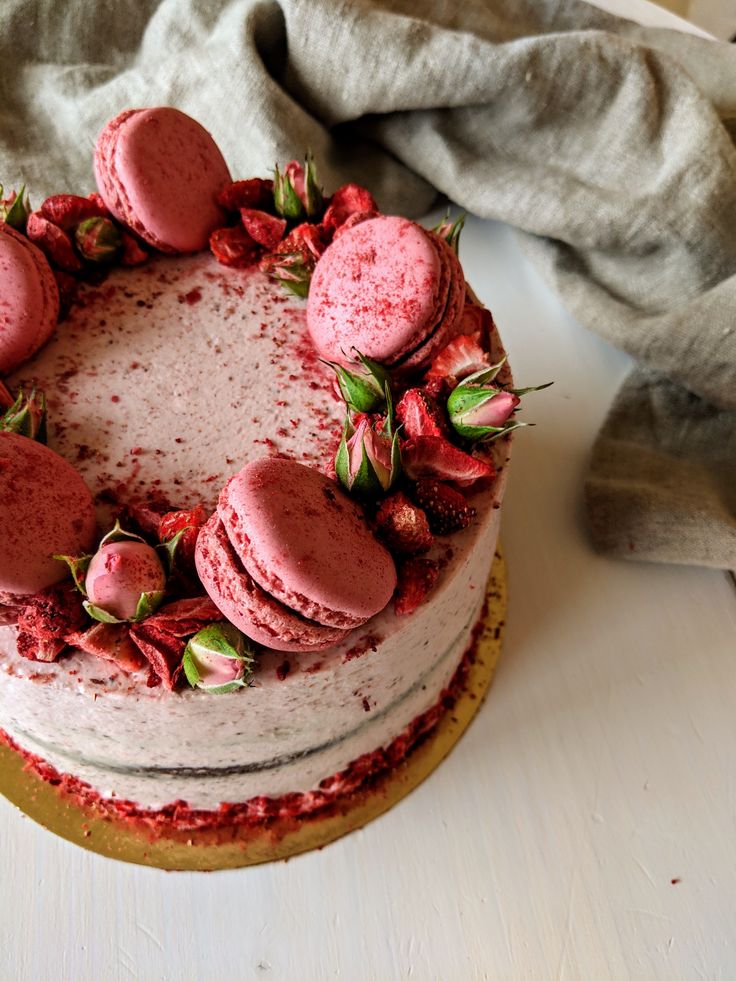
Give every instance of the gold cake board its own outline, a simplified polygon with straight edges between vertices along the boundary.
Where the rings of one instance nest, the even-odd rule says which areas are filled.
[[[284,859],[324,846],[380,816],[418,786],[448,755],[476,714],[490,686],[501,651],[507,599],[505,562],[498,548],[487,588],[487,609],[466,683],[453,708],[445,713],[434,730],[412,751],[404,762],[324,814],[296,819],[278,818],[262,828],[241,826],[223,833],[209,830],[179,831],[163,837],[139,825],[98,815],[93,810],[81,806],[28,769],[21,755],[0,742],[0,792],[28,816],[57,835],[98,854],[124,861],[169,870],[216,870],[242,867]]]

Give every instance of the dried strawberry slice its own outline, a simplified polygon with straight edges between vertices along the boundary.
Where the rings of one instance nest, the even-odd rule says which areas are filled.
[[[148,252],[144,249],[136,238],[132,234],[125,230],[119,229],[122,245],[121,265],[126,266],[135,266],[139,265],[147,260],[149,256]]]
[[[73,230],[81,222],[94,217],[110,218],[108,210],[98,195],[86,197],[70,194],[59,194],[47,198],[40,207],[41,214],[48,221],[65,231]]]
[[[217,198],[218,202],[225,210],[236,213],[243,208],[250,208],[268,211],[273,211],[273,180],[254,178],[234,182],[228,185],[219,193]]]
[[[398,571],[398,583],[394,599],[394,608],[397,615],[406,615],[414,612],[424,601],[436,584],[439,574],[439,567],[436,561],[420,558],[410,558],[402,563]]]
[[[432,396],[425,390],[418,388],[413,388],[406,391],[396,406],[396,418],[403,426],[403,434],[410,439],[420,436],[443,436],[446,432],[446,426],[439,406]]]
[[[263,211],[243,207],[240,211],[242,223],[245,229],[254,241],[270,250],[276,249],[284,235],[287,224],[286,220],[278,218]]]
[[[473,335],[480,338],[481,346],[490,347],[491,338],[496,326],[490,310],[472,302],[466,302],[464,306],[461,321],[460,331],[462,335]]]
[[[72,583],[66,582],[42,591],[29,598],[17,617],[18,635],[18,651],[22,656],[32,660],[53,661],[66,645],[65,635],[76,630],[83,624],[85,619],[80,596]]]
[[[427,374],[427,378],[445,378],[456,382],[473,373],[489,366],[490,358],[488,354],[479,344],[480,333],[469,335],[459,335],[452,339],[449,343],[433,360]]]
[[[181,556],[188,565],[193,566],[196,543],[200,529],[207,519],[207,515],[202,505],[197,505],[194,509],[169,512],[162,516],[159,523],[157,534],[160,542],[164,543],[170,540],[183,529],[183,533],[178,545],[177,556]]]
[[[103,660],[111,662],[127,673],[137,672],[145,665],[146,661],[139,649],[130,638],[128,624],[119,624],[97,623],[86,631],[69,634],[65,639],[67,643]]]
[[[222,264],[233,267],[244,267],[252,265],[258,260],[261,250],[257,244],[242,226],[220,228],[211,234],[209,242],[210,248],[217,260]]]
[[[29,216],[26,229],[27,238],[40,248],[51,262],[63,270],[69,272],[77,272],[83,268],[83,263],[75,251],[71,240],[67,233],[44,217],[40,211],[35,211]]]
[[[384,542],[390,551],[402,555],[416,555],[428,551],[434,541],[427,518],[423,510],[415,505],[400,491],[384,499],[375,516],[375,528],[377,536]]]
[[[319,226],[305,222],[295,227],[280,243],[275,251],[281,254],[286,254],[296,252],[301,253],[304,259],[312,258],[312,262],[320,257],[327,247],[327,242]]]
[[[402,461],[405,472],[411,479],[416,480],[427,477],[450,481],[461,486],[469,486],[479,479],[495,477],[495,470],[491,463],[472,456],[459,449],[442,437],[428,436],[419,436],[402,445]]]
[[[430,529],[436,534],[442,535],[451,534],[467,527],[471,524],[477,513],[475,508],[468,504],[462,493],[446,484],[430,479],[421,479],[415,484],[414,498],[426,514]]]
[[[359,213],[371,213],[372,217],[378,215],[378,206],[374,198],[368,190],[354,183],[349,183],[337,189],[333,194],[323,217],[322,224],[329,228],[336,229],[343,225],[352,215]]]
[[[375,211],[363,211],[354,213],[347,218],[338,228],[334,230],[333,241],[338,239],[344,233],[354,226],[371,219],[377,217],[379,213]],[[322,227],[330,227],[324,226],[324,222]]]

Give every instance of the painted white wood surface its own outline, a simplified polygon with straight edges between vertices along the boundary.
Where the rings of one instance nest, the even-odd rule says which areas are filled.
[[[473,220],[464,233],[463,256],[469,278],[498,318],[520,385],[555,379],[554,388],[530,398],[527,413],[541,424],[518,436],[503,527],[511,596],[505,652],[487,703],[453,754],[421,788],[377,822],[322,851],[276,865],[219,874],[169,874],[118,864],[84,852],[44,832],[0,798],[0,979],[217,979],[696,978],[736,978],[736,807],[734,703],[736,699],[736,590],[723,572],[610,561],[592,554],[585,536],[579,493],[592,440],[629,361],[573,322],[525,260],[508,228]],[[608,6],[666,24],[669,17],[632,1]]]

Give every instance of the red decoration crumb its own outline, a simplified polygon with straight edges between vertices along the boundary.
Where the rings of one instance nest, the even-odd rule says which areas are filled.
[[[427,518],[423,510],[412,503],[404,493],[398,492],[386,498],[381,504],[374,519],[376,533],[390,551],[403,556],[420,554],[429,550],[434,541]]]

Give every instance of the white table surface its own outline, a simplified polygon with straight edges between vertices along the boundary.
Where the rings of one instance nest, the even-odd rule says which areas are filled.
[[[502,530],[509,570],[510,608],[504,655],[488,700],[451,757],[411,796],[370,826],[324,849],[277,865],[215,874],[166,873],[111,862],[56,839],[0,799],[0,978],[4,979],[437,978],[736,978],[736,780],[735,681],[736,592],[728,574],[709,570],[618,562],[595,556],[587,544],[581,510],[581,485],[593,437],[630,362],[573,321],[528,265],[507,227],[470,220],[462,244],[468,277],[497,317],[520,385],[555,379],[553,389],[529,398],[527,413],[540,423],[517,438]],[[670,15],[635,0],[606,7],[654,23],[677,23]]]

